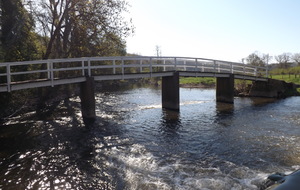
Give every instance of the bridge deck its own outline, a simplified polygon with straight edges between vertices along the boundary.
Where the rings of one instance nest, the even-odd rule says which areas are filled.
[[[179,75],[185,77],[228,77],[232,73],[236,79],[242,79],[256,81],[267,81],[268,71],[266,67],[257,67],[238,63],[216,60],[199,58],[177,57],[149,57],[138,56],[134,57],[97,57],[83,58],[61,59],[43,60],[22,62],[0,63],[0,92],[8,92],[16,90],[31,88],[51,86],[84,82],[87,76],[93,76],[96,81],[107,80],[119,80],[134,79],[152,77],[162,77],[174,75],[174,72],[179,72]],[[27,80],[18,80],[20,76],[26,76]]]
[[[10,85],[10,90],[13,91],[25,89],[35,88],[42,87],[47,87],[67,84],[71,84],[80,83],[86,81],[86,77],[76,77],[78,78],[73,78],[61,79],[55,78],[54,80],[46,79],[32,80],[17,82],[11,82]],[[169,71],[168,72],[164,72],[142,73],[135,73],[120,75],[121,74],[110,75],[106,75],[94,76],[94,80],[96,81],[113,80],[122,80],[135,79],[146,78],[159,77],[172,76],[174,75],[174,71]],[[179,76],[186,77],[215,77],[228,78],[230,75],[230,73],[209,73],[195,72],[183,71],[179,71]],[[242,75],[234,75],[234,79],[239,79],[257,81],[267,81],[268,79],[266,78],[250,76]],[[0,87],[0,92],[7,92],[8,90],[7,84],[1,84]]]

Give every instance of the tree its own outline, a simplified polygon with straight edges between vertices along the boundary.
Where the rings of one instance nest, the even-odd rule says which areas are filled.
[[[249,64],[255,66],[261,66],[261,67],[265,66],[263,59],[258,55],[258,52],[256,52],[251,54],[246,58],[247,64]]]
[[[270,60],[272,60],[272,56],[271,56],[268,54],[263,54],[262,56],[262,60],[266,66],[269,64]]]
[[[161,47],[158,45],[156,45],[155,48],[156,55],[157,57],[161,57],[162,53],[161,51]]]
[[[279,63],[280,68],[288,68],[290,66],[289,63],[291,57],[289,53],[282,53],[282,54],[275,56],[276,61]]]
[[[31,6],[35,11],[35,17],[37,24],[39,27],[39,33],[45,37],[45,46],[47,47],[43,57],[44,59],[53,58],[72,57],[93,56],[126,55],[126,45],[124,38],[131,34],[133,31],[133,27],[122,18],[122,13],[127,10],[128,3],[124,0],[42,0],[39,2],[31,2]]]
[[[1,30],[0,37],[0,57],[1,61],[5,62],[14,61],[24,61],[31,60],[39,58],[38,50],[36,46],[36,42],[37,36],[34,30],[34,24],[32,16],[25,8],[22,0],[0,0],[0,12],[1,16],[0,23]],[[29,96],[30,90],[27,90],[10,93],[0,93],[0,118],[6,115],[12,114],[15,110],[20,108],[26,101]],[[25,71],[31,69],[29,66],[23,66],[11,67],[11,71]],[[11,80],[24,80],[28,78],[28,75],[20,75],[16,76],[12,76]],[[5,71],[0,71],[1,73],[6,71],[3,66],[2,69]],[[0,80],[4,79],[5,77],[0,78]]]
[[[295,53],[295,54],[291,56],[291,58],[294,62],[298,64],[299,67],[300,65],[300,53]]]
[[[1,39],[2,61],[22,61],[36,59],[38,54],[37,49],[35,44],[36,38],[34,31],[34,23],[32,17],[24,7],[21,0],[17,0],[3,1],[0,2],[1,8]]]

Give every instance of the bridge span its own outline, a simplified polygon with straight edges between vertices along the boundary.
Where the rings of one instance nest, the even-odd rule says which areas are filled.
[[[139,56],[125,56],[123,57],[94,57],[55,59],[33,61],[0,63],[0,92],[8,92],[25,89],[43,87],[52,87],[59,85],[81,83],[81,96],[83,117],[90,118],[95,117],[95,106],[93,81],[114,80],[121,80],[158,77],[162,77],[162,107],[170,109],[179,110],[179,77],[213,77],[217,78],[216,93],[216,101],[233,103],[234,79],[239,79],[268,82],[268,67],[257,67],[240,63],[217,60],[201,58],[181,57],[161,57]]]
[[[12,62],[0,63],[0,92],[7,92],[24,89],[51,86],[85,82],[87,76],[92,77],[97,81],[108,80],[121,80],[154,77],[159,77],[172,76],[175,71],[179,72],[180,76],[189,77],[229,77],[230,74],[234,74],[234,79],[243,79],[255,81],[267,81],[268,71],[266,67],[257,67],[240,63],[230,62],[210,59],[182,57],[160,57],[138,56],[128,57],[93,57],[79,58],[57,59],[17,62]]]

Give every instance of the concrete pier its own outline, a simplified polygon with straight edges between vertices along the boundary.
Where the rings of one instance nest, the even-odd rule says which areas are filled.
[[[216,101],[219,102],[230,103],[234,103],[234,76],[232,73],[229,78],[225,77],[224,78],[222,77],[217,78],[216,91]]]
[[[175,71],[173,76],[162,77],[162,108],[164,108],[174,110],[179,110],[179,103],[180,105],[179,98],[180,100],[179,93],[179,73]]]
[[[85,124],[90,124],[94,122],[96,118],[95,108],[95,104],[94,83],[94,78],[92,77],[86,77],[86,81],[81,83],[80,86],[80,90],[81,108],[83,120]]]

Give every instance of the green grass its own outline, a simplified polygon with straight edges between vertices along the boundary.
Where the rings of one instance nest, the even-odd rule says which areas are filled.
[[[235,83],[234,81],[235,85],[247,85],[252,84],[252,81],[248,80],[236,79],[235,78]]]
[[[294,74],[298,74],[299,76],[300,72],[300,66],[296,66],[298,67],[292,67],[284,69],[283,68],[279,68],[271,70],[270,73],[272,75],[279,75]]]
[[[287,82],[291,82],[296,84],[300,84],[300,77],[298,74],[296,78],[295,75],[290,74],[292,75],[285,74],[287,75],[270,75],[269,77],[273,79],[282,80],[286,81]]]
[[[186,84],[195,85],[200,84],[207,85],[211,86],[216,84],[216,78],[212,77],[181,77],[180,80],[180,84]],[[244,86],[250,84],[252,84],[252,81],[237,79],[235,81],[235,85]]]
[[[180,80],[180,84],[193,84],[191,85],[199,84],[212,85],[216,83],[216,79],[212,77],[181,77]]]
[[[216,78],[210,77],[181,77],[180,80],[180,84],[186,84],[195,85],[199,84],[208,85],[215,85],[216,83]],[[295,84],[300,84],[300,77],[298,74],[296,78],[295,75],[291,75],[285,74],[287,75],[271,75],[268,77],[279,80],[283,80],[287,82],[291,82]],[[235,81],[235,85],[242,86],[243,86],[253,83],[250,81],[244,80],[240,80],[236,79]],[[300,92],[300,89],[297,90]]]

